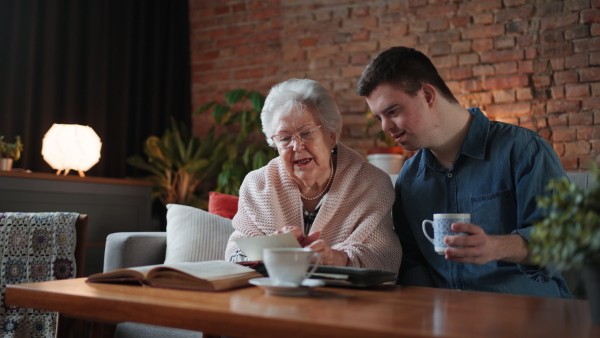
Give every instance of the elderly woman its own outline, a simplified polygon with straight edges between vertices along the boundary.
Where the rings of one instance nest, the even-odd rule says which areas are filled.
[[[292,232],[303,246],[320,253],[322,264],[376,269],[397,272],[401,261],[402,249],[392,226],[391,210],[394,200],[394,192],[390,178],[387,174],[367,162],[357,153],[338,142],[342,126],[342,119],[334,99],[319,83],[308,79],[291,79],[273,87],[266,99],[261,116],[263,131],[269,144],[277,149],[279,156],[263,167],[248,174],[241,187],[238,211],[233,220],[234,232],[231,236],[226,251],[226,259],[234,259],[239,250],[233,239],[287,232]]]

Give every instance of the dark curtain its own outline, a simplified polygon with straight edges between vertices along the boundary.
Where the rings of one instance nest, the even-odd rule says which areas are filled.
[[[143,142],[150,135],[161,135],[170,124],[171,117],[189,124],[191,109],[190,95],[188,2],[182,0],[0,0],[0,134],[5,135],[5,141],[13,142],[16,135],[22,135],[25,149],[21,159],[13,166],[39,172],[54,172],[41,156],[42,138],[53,123],[90,125],[103,142],[100,162],[87,172],[88,176],[112,177],[143,176],[147,174],[126,164],[126,158],[135,154],[143,154]]]

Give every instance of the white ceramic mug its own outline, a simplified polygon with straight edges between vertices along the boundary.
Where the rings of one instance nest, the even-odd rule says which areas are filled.
[[[290,286],[300,286],[303,280],[313,274],[319,265],[320,255],[308,248],[271,248],[263,250],[263,261],[273,285]],[[310,265],[314,258],[316,259],[313,267],[308,271]]]
[[[470,223],[470,214],[438,213],[440,214],[434,214],[434,220],[424,220],[422,223],[422,229],[424,234],[434,246],[435,251],[439,254],[445,254],[445,249],[449,247],[444,241],[445,236],[466,235],[466,233],[453,231],[451,228],[451,223]],[[432,225],[434,234],[433,238],[428,235],[426,227],[428,223]]]

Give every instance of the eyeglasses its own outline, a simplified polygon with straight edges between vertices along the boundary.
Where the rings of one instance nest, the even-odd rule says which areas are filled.
[[[297,132],[291,135],[289,134],[281,134],[272,136],[271,138],[276,145],[281,148],[291,148],[293,141],[294,137],[298,141],[303,143],[303,144],[311,142],[315,139],[315,132],[322,127],[321,125],[317,125]]]

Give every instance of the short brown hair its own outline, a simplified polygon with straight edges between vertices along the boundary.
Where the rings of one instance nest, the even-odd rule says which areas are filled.
[[[357,94],[360,96],[369,96],[380,84],[390,84],[404,91],[409,95],[414,96],[421,88],[423,84],[430,84],[440,91],[443,97],[447,100],[454,103],[459,103],[445,83],[428,57],[421,52],[409,47],[398,46],[390,48],[377,56],[369,63],[363,72],[357,86]]]

